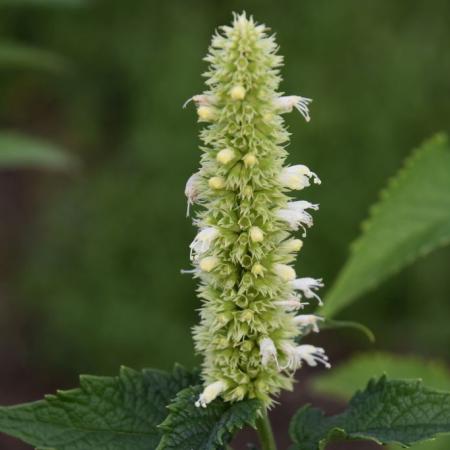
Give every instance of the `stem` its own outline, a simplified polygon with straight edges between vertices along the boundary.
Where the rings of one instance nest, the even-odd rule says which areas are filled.
[[[266,409],[260,418],[256,421],[258,435],[262,446],[262,450],[277,450],[277,449],[272,429],[268,415]]]

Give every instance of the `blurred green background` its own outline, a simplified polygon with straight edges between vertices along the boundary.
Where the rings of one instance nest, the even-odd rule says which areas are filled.
[[[436,131],[450,131],[450,2],[446,0],[361,0],[215,1],[44,1],[0,2],[0,39],[18,41],[54,52],[62,58],[52,70],[22,67],[0,67],[0,127],[33,134],[62,146],[81,161],[77,168],[67,171],[0,171],[0,351],[5,373],[33,373],[41,379],[74,379],[77,372],[114,373],[119,365],[168,367],[176,360],[189,366],[194,364],[190,328],[196,321],[195,283],[179,271],[189,266],[188,246],[195,232],[185,214],[184,183],[200,164],[195,109],[181,107],[185,100],[203,89],[204,56],[215,27],[230,22],[232,10],[245,10],[275,31],[285,60],[283,92],[313,97],[312,121],[308,125],[295,113],[286,118],[293,136],[289,163],[305,163],[320,175],[324,184],[303,194],[322,205],[296,268],[299,274],[323,278],[329,286],[347,257],[349,243],[358,235],[359,225],[388,177],[395,173],[410,150]],[[450,358],[449,287],[450,252],[448,247],[419,262],[340,315],[368,324],[377,334],[377,348]],[[355,334],[325,334],[332,359],[368,345],[355,343]]]

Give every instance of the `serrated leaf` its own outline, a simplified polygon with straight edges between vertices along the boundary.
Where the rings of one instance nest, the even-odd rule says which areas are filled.
[[[429,387],[450,391],[450,372],[443,362],[435,361],[430,361],[414,356],[396,355],[383,352],[371,352],[356,356],[329,371],[314,378],[311,383],[312,388],[319,393],[338,397],[347,400],[351,397],[355,390],[364,388],[367,379],[376,378],[385,374],[392,379],[398,379],[415,378],[420,379]]]
[[[26,168],[60,170],[66,170],[77,166],[77,160],[71,155],[62,149],[54,145],[39,139],[16,133],[8,132],[0,132],[0,169],[22,169]]]
[[[197,408],[194,404],[202,390],[202,386],[193,386],[180,392],[173,403],[168,407],[170,412],[166,419],[161,425],[164,435],[157,450],[168,450],[172,449],[183,450],[214,450],[223,449],[237,431],[248,425],[255,427],[255,422],[264,407],[263,403],[256,399],[246,400],[234,403],[226,403],[218,398],[206,408]]]
[[[387,187],[382,193],[380,201],[372,208],[369,218],[364,225],[362,234],[352,246],[351,255],[327,295],[321,314],[329,318],[388,277],[438,247],[446,245],[450,242],[450,152],[447,136],[440,134],[425,143],[407,160],[403,169],[389,182]]]
[[[41,449],[72,450],[122,450],[126,449],[141,450],[155,449],[161,437],[161,433],[157,426],[167,415],[166,407],[175,396],[178,391],[198,382],[198,376],[178,366],[170,373],[147,369],[140,372],[126,368],[122,368],[118,377],[80,376],[80,389],[65,391],[58,391],[56,395],[48,395],[44,400],[26,404],[8,407],[0,407],[0,431],[20,439],[25,442]]]
[[[290,426],[290,435],[294,442],[290,450],[324,450],[329,442],[346,439],[356,439],[371,440],[381,444],[389,444],[394,443],[407,447],[414,443],[430,439],[440,433],[450,433],[450,393],[424,387],[419,380],[397,380],[389,381],[384,376],[378,380],[371,380],[364,391],[357,393],[352,399],[344,412],[335,416],[325,417],[321,411],[308,405],[302,408],[294,417]]]

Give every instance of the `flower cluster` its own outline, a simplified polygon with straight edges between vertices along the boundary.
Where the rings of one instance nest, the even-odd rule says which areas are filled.
[[[298,277],[292,265],[304,242],[292,236],[292,232],[301,229],[303,238],[314,222],[310,212],[319,206],[306,201],[292,199],[290,193],[320,182],[320,178],[305,165],[283,166],[287,155],[285,148],[289,138],[282,115],[297,109],[308,122],[310,118],[308,106],[312,100],[298,96],[282,96],[278,91],[282,57],[276,54],[277,47],[273,37],[267,34],[267,28],[242,15],[235,15],[232,27],[225,26],[213,37],[208,56],[209,70],[205,73],[207,91],[190,99],[196,106],[199,121],[208,124],[201,132],[202,153],[200,170],[189,178],[186,187],[188,206],[199,204],[203,206],[193,222],[200,230],[190,246],[190,256],[194,268],[190,271],[200,280],[198,294],[202,302],[200,323],[194,330],[195,349],[204,357],[202,374],[206,386],[196,405],[204,407],[219,395],[226,401],[238,401],[244,398],[260,398],[269,406],[280,389],[291,389],[294,371],[304,364],[315,366],[319,363],[329,367],[328,360],[322,348],[297,343],[301,337],[319,330],[320,317],[312,314],[297,314],[307,303],[304,299],[322,302],[316,291],[323,286],[321,279]]]

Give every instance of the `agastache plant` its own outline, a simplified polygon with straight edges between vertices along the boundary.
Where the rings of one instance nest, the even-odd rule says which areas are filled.
[[[249,398],[259,398],[268,407],[281,389],[292,389],[293,373],[304,364],[315,366],[319,363],[330,366],[323,349],[298,342],[310,332],[318,332],[321,317],[311,314],[298,314],[310,300],[321,301],[316,291],[323,286],[322,280],[297,275],[292,265],[304,242],[294,235],[300,229],[303,239],[314,221],[309,211],[318,209],[318,205],[297,198],[297,192],[315,183],[320,184],[320,178],[303,164],[290,166],[286,164],[289,135],[282,115],[297,109],[306,121],[310,120],[309,106],[311,99],[296,95],[284,96],[279,90],[283,57],[277,54],[277,44],[264,25],[258,25],[244,14],[234,16],[233,26],[223,26],[213,37],[207,58],[206,91],[191,98],[197,109],[198,121],[207,125],[199,134],[203,143],[200,170],[189,178],[186,187],[188,210],[193,203],[203,206],[193,221],[199,232],[189,247],[193,268],[190,272],[200,280],[198,295],[201,300],[200,323],[193,332],[197,352],[203,356],[202,374],[205,387],[196,402],[196,406],[205,407],[219,396],[226,401],[234,402]]]
[[[412,256],[448,240],[448,216],[450,193],[450,147],[446,137],[440,134],[422,146],[388,186],[381,201],[376,205],[344,268],[327,295],[322,317],[309,312],[323,304],[318,292],[323,286],[322,279],[296,274],[294,264],[318,205],[298,198],[300,191],[321,181],[306,165],[286,163],[289,137],[282,115],[297,110],[308,123],[310,99],[296,95],[286,96],[279,91],[281,59],[274,39],[265,28],[243,14],[234,16],[232,27],[222,27],[212,40],[207,60],[206,90],[185,102],[195,104],[199,122],[206,125],[201,132],[201,168],[186,182],[187,214],[194,212],[198,231],[188,249],[193,267],[188,270],[199,281],[200,323],[193,329],[196,350],[204,358],[201,371],[176,365],[171,371],[145,369],[138,371],[123,366],[115,377],[81,376],[78,389],[59,391],[40,401],[12,406],[0,406],[0,431],[16,437],[36,448],[62,450],[232,450],[236,433],[248,426],[256,428],[262,450],[278,450],[267,412],[282,389],[292,389],[295,371],[305,365],[331,367],[324,350],[303,339],[322,328],[354,328],[373,338],[366,326],[353,322],[331,319],[335,313],[390,274],[410,262]],[[290,450],[324,450],[334,441],[362,439],[405,447],[450,432],[450,392],[426,387],[416,378],[438,379],[440,385],[450,383],[445,367],[414,359],[402,360],[399,354],[384,360],[377,353],[367,365],[358,360],[307,385],[312,392],[332,386],[331,393],[347,395],[355,388],[359,388],[343,412],[330,416],[310,405],[302,405],[289,422]],[[408,375],[414,379],[388,380],[383,370]],[[449,441],[438,441],[442,448],[449,448]],[[255,448],[253,441],[247,448]]]

